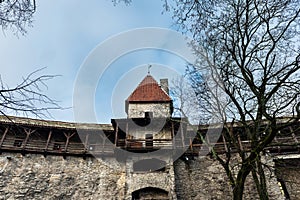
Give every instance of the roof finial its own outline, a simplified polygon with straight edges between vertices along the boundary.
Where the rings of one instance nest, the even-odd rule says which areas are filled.
[[[148,69],[148,74],[150,74],[150,69],[152,66],[153,65],[149,64]]]

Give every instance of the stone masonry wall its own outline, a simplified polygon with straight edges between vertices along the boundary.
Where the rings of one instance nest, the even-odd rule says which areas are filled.
[[[196,158],[196,160],[185,161],[178,159],[174,164],[176,187],[176,193],[178,199],[199,199],[203,200],[210,199],[221,199],[227,200],[232,199],[230,195],[230,188],[223,176],[227,176],[222,172],[222,167],[217,164],[207,157],[203,157],[199,158]]]
[[[298,158],[296,159],[281,159],[276,161],[277,163],[277,168],[276,166],[277,174],[278,176],[281,181],[281,185],[287,190],[288,195],[291,200],[299,200],[300,198],[300,159]]]
[[[126,196],[125,200],[131,200],[131,194],[135,191],[139,190],[143,188],[151,187],[155,188],[159,188],[169,193],[168,194],[169,199],[176,200],[175,187],[175,182],[174,171],[173,167],[172,162],[166,162],[168,163],[165,170],[161,171],[143,172],[134,172],[133,169],[133,162],[138,161],[133,158],[129,160],[128,159],[126,170],[126,183],[127,187]],[[135,159],[139,159],[138,157]]]
[[[0,157],[0,200],[27,199],[77,199],[118,199],[118,197],[124,196],[125,180],[125,170],[121,168],[117,164],[108,166],[107,163],[97,159],[91,158],[87,158],[85,159],[77,157],[68,157],[64,159],[60,156],[49,156],[45,157],[41,155],[29,154],[23,156],[20,154],[2,153]]]
[[[289,168],[283,169],[281,170],[282,176],[283,179],[287,190],[290,198],[292,200],[299,200],[300,198],[300,175],[299,166],[296,168]]]
[[[128,117],[131,118],[144,118],[145,116],[145,112],[153,112],[153,117],[170,117],[170,103],[129,103],[128,112]]]
[[[150,187],[159,188],[169,192],[170,199],[197,199],[201,200],[212,199],[216,200],[231,199],[231,190],[222,166],[216,161],[207,156],[198,157],[193,160],[184,161],[180,159],[167,167],[165,172],[137,173],[131,171],[127,166],[132,166],[132,161],[128,162],[126,166],[121,166],[114,160],[103,160],[92,158],[84,158],[67,156],[65,160],[62,156],[47,156],[32,154],[23,155],[18,153],[2,153],[0,156],[0,200],[27,199],[77,199],[103,199],[107,200],[112,199],[130,199],[133,192],[146,187]],[[271,178],[267,181],[269,190],[270,200],[284,199],[274,173],[266,171],[266,176]],[[257,192],[249,175],[245,187],[245,192],[244,199],[258,199]],[[299,173],[295,168],[291,168],[289,173],[283,174],[286,180],[293,180],[293,183],[299,183],[297,178]],[[272,157],[263,157],[264,162],[271,166]],[[293,199],[297,199],[298,189],[292,195]],[[289,191],[292,186],[287,185]]]
[[[216,200],[228,200],[232,199],[231,192],[231,188],[229,184],[224,170],[222,166],[216,161],[207,156],[202,156],[204,157],[199,157],[194,160],[184,161],[180,159],[174,163],[175,180],[177,199],[196,199],[207,200],[211,199]],[[285,199],[281,192],[275,177],[266,170],[266,176],[271,178],[267,182],[269,189],[269,194],[270,200],[274,200]],[[244,194],[244,199],[259,199],[257,193],[256,188],[252,180],[251,173],[247,178],[245,185]]]

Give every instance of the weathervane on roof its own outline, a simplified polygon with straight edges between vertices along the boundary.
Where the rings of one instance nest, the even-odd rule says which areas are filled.
[[[150,68],[152,67],[151,63],[148,67],[148,74],[150,74]]]

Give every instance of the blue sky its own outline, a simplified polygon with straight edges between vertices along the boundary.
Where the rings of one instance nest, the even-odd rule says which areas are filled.
[[[48,88],[45,93],[52,98],[59,100],[62,107],[72,107],[74,84],[78,73],[85,60],[94,49],[109,38],[117,34],[137,28],[152,27],[158,27],[176,30],[171,17],[171,13],[163,13],[163,2],[159,0],[150,1],[146,0],[133,1],[132,5],[126,6],[122,3],[114,6],[112,2],[107,0],[92,0],[88,1],[70,0],[59,1],[55,0],[43,0],[37,2],[37,11],[34,17],[33,27],[29,28],[26,36],[17,37],[8,31],[2,32],[0,36],[1,76],[4,82],[12,86],[21,81],[22,77],[40,68],[47,67],[41,74],[53,74],[61,76],[49,81]],[[152,63],[151,73],[156,79],[167,78],[171,79],[184,71],[184,61],[177,56],[160,50],[146,49],[128,53],[114,60],[99,80],[95,95],[95,109],[97,120],[88,122],[109,123],[111,118],[125,117],[124,101],[147,73],[147,66]],[[51,111],[54,120],[67,121],[74,121],[73,109]]]

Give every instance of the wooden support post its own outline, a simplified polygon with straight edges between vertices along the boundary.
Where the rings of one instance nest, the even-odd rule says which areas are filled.
[[[237,136],[239,146],[241,151],[245,150],[243,148],[241,139],[239,133]]]
[[[222,138],[225,150],[225,152],[229,152],[229,151],[225,138],[223,134],[222,133]]]
[[[175,135],[174,130],[174,123],[175,122],[171,121],[171,130],[172,144],[172,148],[175,149],[176,147]]]
[[[48,137],[44,151],[47,152],[48,147],[51,139],[52,134],[52,130],[50,130],[48,136]]]
[[[64,134],[67,140],[66,139],[65,149],[64,147],[64,152],[67,152],[67,146],[68,148],[70,138],[75,135],[75,132],[71,134],[70,133],[66,134],[64,131]]]
[[[278,143],[277,137],[275,135],[274,140],[276,142],[278,146],[277,147],[278,153],[280,153],[280,147]]]
[[[102,143],[102,153],[106,152],[105,151],[105,147],[106,137],[105,134],[102,138],[103,142]]]
[[[206,141],[209,153],[210,153],[212,149],[210,144],[209,133],[210,132],[207,132],[206,137]]]
[[[118,123],[116,123],[115,137],[115,146],[117,146],[118,138]]]
[[[299,153],[300,150],[300,147],[299,142],[296,136],[292,127],[290,125],[289,128],[291,132],[291,134],[294,140],[297,145],[297,149]]]
[[[87,133],[85,138],[84,147],[85,148],[84,152],[87,152],[88,150],[88,145],[89,133]]]
[[[126,122],[126,131],[125,135],[126,133],[125,140],[125,149],[127,149],[127,144],[128,146],[127,141],[127,137],[129,136],[130,137],[129,133],[129,129],[128,122]]]
[[[0,143],[0,149],[2,147],[4,140],[8,132],[9,128],[10,127],[6,127],[6,128],[3,135],[2,136]]]
[[[180,127],[180,128],[182,143],[182,148],[186,147],[185,146],[185,141],[184,143],[185,139],[184,141],[185,137],[183,131],[183,125],[181,122]]]
[[[24,150],[26,146],[29,139],[30,135],[36,131],[37,130],[25,129],[24,127],[25,134],[26,132],[26,137],[22,145],[22,149]]]
[[[50,130],[48,134],[48,136],[45,148],[44,149],[44,157],[48,156],[47,155],[47,152],[48,148],[51,138],[52,134],[52,130]]]
[[[64,149],[64,152],[67,152],[67,148],[69,143],[69,137],[70,139],[69,134],[68,132],[68,134],[64,133],[65,137],[66,137],[66,141]]]
[[[289,128],[291,132],[291,134],[295,142],[298,144],[298,141],[294,132],[293,128],[290,126],[289,127]]]
[[[192,140],[193,139],[189,138],[190,142],[190,150],[193,151],[193,147]]]

